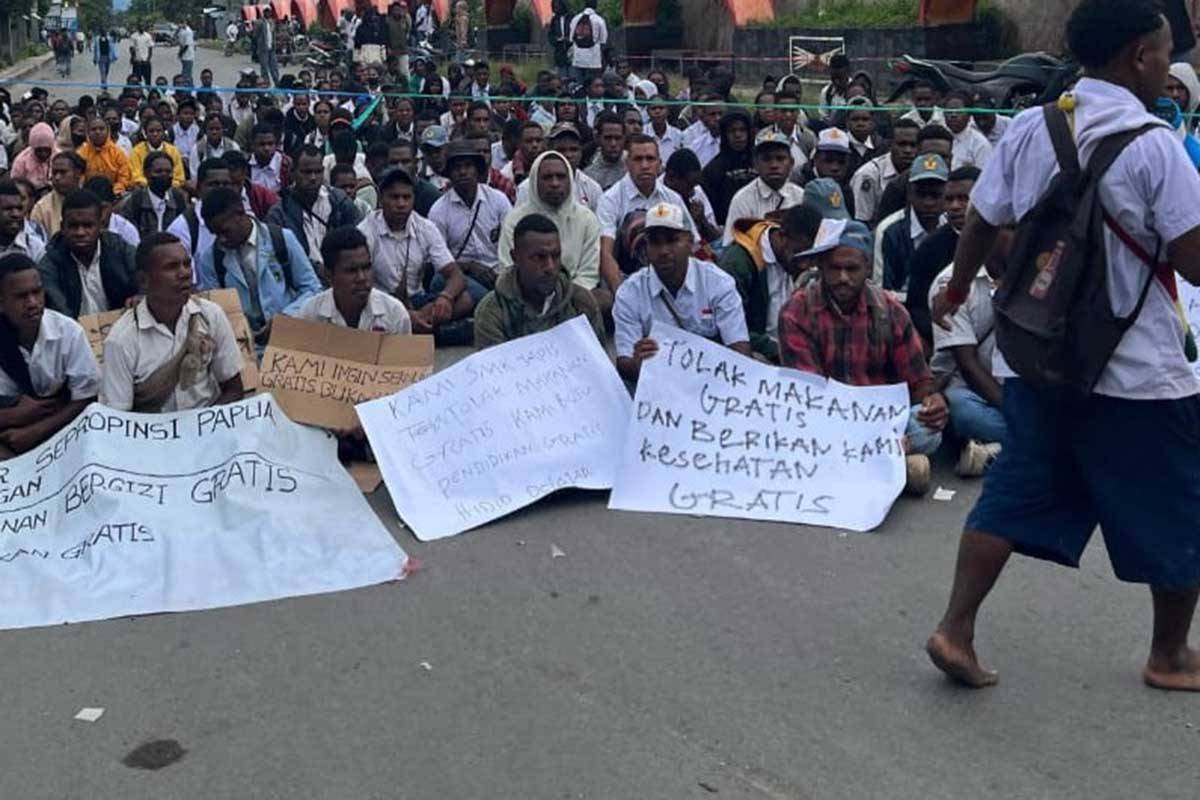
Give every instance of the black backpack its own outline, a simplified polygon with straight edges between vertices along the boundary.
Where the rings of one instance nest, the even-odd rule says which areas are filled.
[[[584,13],[574,28],[573,37],[573,42],[576,47],[580,49],[590,49],[595,46],[594,32],[590,14]]]
[[[275,256],[283,271],[286,289],[290,293],[295,291],[295,284],[291,269],[288,251],[281,226],[270,223],[265,223],[268,230]],[[226,288],[226,282],[227,270],[224,263],[225,252],[214,242],[213,248],[214,266],[218,284],[222,288]],[[193,234],[193,243],[198,237],[198,224],[197,233]]]
[[[1140,313],[1155,273],[1153,268],[1134,309],[1127,317],[1115,317],[1108,292],[1106,248],[1104,242],[1106,219],[1097,191],[1099,182],[1120,153],[1137,137],[1158,126],[1151,124],[1111,135],[1100,141],[1084,170],[1079,164],[1077,147],[1066,113],[1053,102],[1044,106],[1044,116],[1060,169],[1036,205],[1019,221],[1003,278],[993,298],[996,324],[996,341],[1007,363],[1021,378],[1038,387],[1066,389],[1083,396],[1090,394],[1119,342]]]

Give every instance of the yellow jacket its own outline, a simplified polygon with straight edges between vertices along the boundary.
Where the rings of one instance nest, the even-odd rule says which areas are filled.
[[[147,141],[141,141],[133,147],[130,158],[132,170],[132,187],[145,187],[148,183],[143,170],[143,164],[146,157],[152,149]],[[182,158],[177,148],[171,143],[164,141],[158,149],[166,153],[171,157],[173,164],[173,174],[172,187],[181,188],[185,181],[185,176]]]
[[[76,153],[86,161],[85,180],[95,176],[107,177],[112,183],[114,194],[119,196],[129,189],[132,177],[129,159],[119,147],[109,137],[103,147],[96,149],[89,140],[78,148]]]

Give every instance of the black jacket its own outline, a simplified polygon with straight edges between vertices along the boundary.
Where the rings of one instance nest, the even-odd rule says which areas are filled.
[[[52,237],[38,266],[42,281],[48,307],[73,318],[79,318],[82,301],[82,283],[77,264],[70,252],[62,232]],[[128,299],[139,293],[135,275],[135,247],[115,233],[103,231],[100,236],[100,274],[109,309],[122,309]]]
[[[167,191],[166,206],[163,216],[162,227],[159,227],[158,218],[151,201],[149,187],[142,187],[128,194],[117,207],[115,212],[129,220],[137,229],[141,238],[145,238],[153,233],[167,230],[170,224],[190,205],[183,190],[173,188]]]
[[[928,301],[928,293],[937,275],[953,261],[959,236],[951,224],[945,224],[924,239],[913,255],[909,265],[908,288],[905,303],[915,327],[926,342],[932,343],[932,332],[931,313]]]
[[[316,121],[311,111],[303,122],[295,116],[295,109],[289,109],[285,116],[283,132],[283,152],[295,159],[296,153],[304,143],[305,139],[316,127]]]
[[[719,152],[704,168],[702,174],[702,186],[711,203],[718,224],[724,226],[729,206],[735,193],[758,177],[753,162],[753,129],[750,115],[742,110],[736,109],[724,113],[719,124],[721,143]],[[747,128],[747,142],[743,151],[733,151],[729,146],[727,134],[729,126],[736,121],[743,121]]]
[[[295,236],[305,253],[311,258],[308,241],[303,228],[304,208],[289,189],[281,194],[279,203],[271,209],[265,221],[290,230]],[[327,232],[339,227],[357,225],[361,220],[358,208],[353,200],[340,189],[329,187],[331,211],[326,228]]]

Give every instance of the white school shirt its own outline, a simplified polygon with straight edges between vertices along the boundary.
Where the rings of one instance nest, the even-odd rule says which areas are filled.
[[[644,126],[643,131],[646,135],[655,139],[658,143],[660,159],[664,166],[674,152],[685,147],[683,131],[667,122],[665,130],[661,138],[655,131],[652,123],[647,122]]]
[[[185,156],[189,156],[193,153],[196,143],[203,135],[198,124],[194,123],[187,129],[183,128],[176,122],[172,127],[174,139],[173,143],[179,153]],[[195,180],[197,167],[193,166],[191,170],[191,177]]]
[[[301,207],[302,227],[308,248],[310,260],[315,269],[323,264],[323,258],[321,254],[321,245],[328,229],[327,221],[331,218],[332,206],[328,187],[323,185],[319,187],[317,197],[311,209]]]
[[[778,324],[781,311],[792,295],[794,286],[793,279],[781,266],[770,242],[770,229],[765,229],[760,236],[760,244],[763,260],[763,271],[766,282],[768,303],[765,333],[773,342],[778,343]]]
[[[381,210],[374,210],[356,226],[366,237],[373,268],[375,285],[389,294],[394,294],[401,282],[405,283],[407,295],[411,297],[421,291],[424,267],[428,264],[436,271],[440,271],[455,261],[438,226],[414,211],[410,214],[403,231],[395,232],[389,228]]]
[[[991,372],[996,345],[994,331],[994,313],[992,303],[995,284],[982,266],[972,282],[966,302],[952,315],[947,318],[951,328],[947,330],[936,324],[932,325],[934,353],[930,361],[930,367],[936,377],[950,376],[950,386],[966,386],[951,349],[956,347],[971,345],[976,346],[977,358],[985,370]],[[928,299],[931,308],[934,299],[948,284],[953,271],[952,263],[936,277],[930,288]]]
[[[886,188],[899,174],[895,167],[890,153],[886,153],[863,164],[852,176],[850,185],[854,196],[855,206],[855,218],[869,225]]]
[[[130,43],[134,51],[134,60],[142,62],[149,60],[152,47],[153,47],[153,37],[147,32],[139,32],[133,34],[130,38]]]
[[[1012,122],[1012,118],[999,114],[995,114],[995,124],[990,132],[985,135],[990,144],[994,147],[999,141]],[[977,128],[973,118],[970,125]]]
[[[456,261],[473,261],[495,269],[498,263],[497,245],[501,226],[505,217],[512,211],[512,205],[504,194],[480,182],[473,205],[468,206],[453,188],[446,191],[434,204],[430,210],[429,220],[437,226]]]
[[[1104,208],[1142,248],[1151,253],[1200,225],[1200,176],[1169,126],[1146,111],[1142,103],[1127,89],[1098,79],[1084,78],[1075,86],[1075,130],[1084,166],[1102,137],[1153,123],[1162,128],[1139,135],[1118,156],[1099,183],[1099,199]],[[1200,393],[1200,384],[1184,354],[1185,334],[1168,292],[1158,280],[1152,280],[1140,315],[1121,339],[1094,389],[1097,394],[1135,400],[1176,399]],[[990,225],[1012,225],[1034,207],[1059,168],[1040,107],[1023,112],[1005,132],[972,192],[972,206]],[[1135,306],[1151,271],[1111,230],[1105,230],[1109,298],[1116,316],[1127,316]],[[992,370],[999,378],[1015,375],[998,352]]]
[[[84,329],[74,319],[50,309],[44,309],[37,337],[32,350],[18,348],[28,366],[33,390],[40,397],[54,396],[66,385],[73,401],[96,397],[100,387],[100,370]],[[22,394],[20,387],[0,368],[0,395],[14,397]]]
[[[749,341],[743,305],[733,277],[711,262],[690,258],[687,275],[677,294],[673,298],[660,280],[652,266],[643,267],[625,280],[617,290],[613,308],[615,349],[618,357],[632,357],[635,342],[649,335],[656,320],[710,339],[718,336],[725,345]]]
[[[498,141],[491,144],[491,166],[498,171],[502,170],[507,166],[510,161],[503,148],[502,142]]]
[[[177,32],[177,45],[181,48],[179,56],[180,61],[194,61],[195,57],[195,44],[194,33],[190,26],[185,23],[181,29]]]
[[[45,244],[37,235],[32,235],[28,226],[23,226],[21,231],[15,236],[11,244],[6,247],[0,244],[0,257],[13,253],[21,253],[27,256],[36,263],[40,261],[45,251]]]
[[[702,121],[698,120],[683,132],[683,146],[692,150],[699,160],[702,169],[720,152],[720,138],[719,133],[715,135],[709,131]]]
[[[356,329],[362,331],[404,335],[411,334],[411,319],[403,303],[388,294],[372,288],[366,306],[360,314]],[[332,289],[326,289],[308,300],[297,315],[301,319],[326,323],[345,328],[349,327],[342,314],[337,308]]]
[[[111,213],[108,227],[108,231],[115,233],[136,247],[140,242],[140,233],[134,224],[124,217],[116,213]]]
[[[73,253],[71,257],[79,273],[82,287],[80,316],[102,313],[109,310],[107,297],[103,286],[100,268],[100,259],[102,244],[98,243],[91,263],[87,265],[83,264]]]
[[[184,386],[184,375],[162,408],[162,412],[179,411],[209,406],[220,396],[220,384],[239,374],[242,368],[242,355],[231,326],[222,308],[214,302],[192,296],[185,305],[173,332],[154,318],[145,299],[123,315],[113,326],[104,344],[104,360],[100,402],[117,410],[129,411],[133,408],[134,384],[143,382],[185,346],[191,315],[202,314],[207,323],[213,347],[204,357],[194,381]]]
[[[594,43],[592,48],[580,48],[573,43],[569,45],[572,56],[572,66],[579,69],[600,69],[602,65],[602,47],[607,44],[608,36],[608,30],[605,20],[592,9],[585,9],[572,19],[568,29],[569,33],[568,40],[573,42],[574,36],[578,23],[586,14],[590,19]]]
[[[954,141],[952,147],[951,169],[956,169],[967,166],[974,166],[982,170],[991,156],[992,146],[986,137],[976,128],[969,124],[959,133],[954,135]]]
[[[251,178],[251,183],[261,186],[277,193],[283,188],[281,184],[282,154],[277,151],[273,155],[268,164],[264,166],[260,165],[255,157],[250,158]]]
[[[929,125],[939,125],[945,128],[945,121],[943,109],[935,106],[928,121],[924,120],[921,115],[921,110],[914,107],[909,111],[899,118],[913,121],[923,128]]]
[[[198,174],[200,165],[204,159],[200,155],[200,151],[198,145],[203,137],[196,140],[193,144],[189,154],[189,158],[191,169],[191,176],[194,180],[198,180]],[[217,158],[223,156],[225,152],[238,151],[241,149],[231,141],[231,145],[228,149],[224,146],[225,138],[220,145],[207,147],[205,158]]]
[[[357,152],[352,165],[357,179],[364,179],[371,180],[372,177],[365,164],[365,153]],[[336,156],[331,153],[323,157],[324,178],[326,182],[330,182],[330,175],[332,168],[337,164]]]
[[[780,191],[770,188],[761,178],[755,178],[752,182],[738,190],[731,200],[727,215],[722,244],[727,247],[732,243],[734,223],[741,219],[765,219],[767,214],[792,207],[804,203],[804,190],[799,186],[786,179]]]
[[[633,211],[645,210],[661,203],[674,204],[682,210],[685,222],[692,232],[694,242],[699,243],[699,237],[686,204],[679,194],[665,185],[661,177],[657,178],[654,190],[647,196],[643,196],[630,176],[626,175],[606,191],[600,201],[597,216],[600,222],[601,236],[615,240],[617,231],[628,214]]]

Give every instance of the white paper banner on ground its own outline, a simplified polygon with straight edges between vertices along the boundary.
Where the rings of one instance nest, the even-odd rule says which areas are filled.
[[[608,507],[614,509],[786,521],[864,531],[880,525],[906,481],[901,439],[908,419],[908,394],[906,386],[852,387],[798,371],[768,366],[669,325],[656,324],[650,336],[659,343],[659,354],[643,363],[622,461]]]
[[[607,489],[612,485],[629,416],[630,398],[585,317],[578,317],[544,333],[524,337],[475,354],[398,393],[356,407],[398,513],[422,542],[454,535],[501,517],[561,488]]]
[[[158,612],[204,609],[355,588],[400,577],[407,559],[336,459],[336,443],[324,433],[289,421],[269,395],[259,395],[228,406],[160,415],[117,412],[96,403],[44,445],[18,458],[0,463],[0,628],[17,628]]]
[[[1180,304],[1184,310],[1194,337],[1197,343],[1200,344],[1200,288],[1192,285],[1180,275],[1176,275]],[[1200,358],[1191,364],[1194,372],[1200,379]]]

